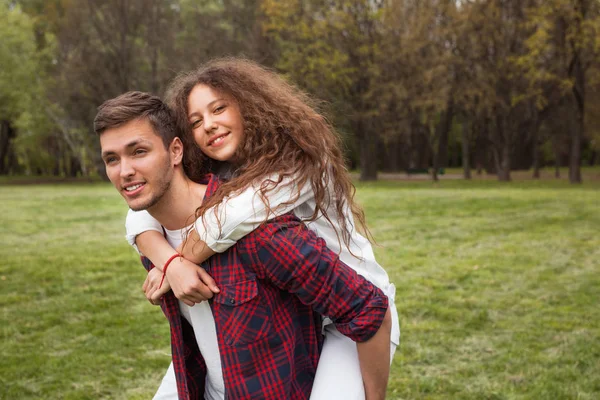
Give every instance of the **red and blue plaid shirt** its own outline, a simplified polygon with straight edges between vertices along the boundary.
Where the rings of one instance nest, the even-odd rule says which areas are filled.
[[[336,254],[327,248],[323,239],[319,238],[292,214],[275,218],[262,225],[224,253],[214,255],[202,265],[213,278],[221,291],[209,301],[214,316],[223,372],[226,399],[309,399],[322,344],[321,325],[323,315],[329,317],[341,333],[358,342],[368,340],[376,333],[383,321],[388,305],[387,297],[383,292],[340,261]],[[204,398],[206,366],[198,348],[192,328],[180,315],[179,304],[173,293],[169,291],[163,298],[162,307],[171,327],[172,356],[180,399],[192,400]],[[211,178],[205,196],[212,194],[218,185],[217,178]],[[149,270],[154,267],[143,257],[143,265]]]

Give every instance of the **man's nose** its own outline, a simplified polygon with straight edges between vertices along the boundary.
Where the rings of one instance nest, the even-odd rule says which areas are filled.
[[[135,170],[133,166],[133,163],[126,159],[122,159],[120,163],[120,176],[123,178],[129,177],[134,175],[135,174]]]

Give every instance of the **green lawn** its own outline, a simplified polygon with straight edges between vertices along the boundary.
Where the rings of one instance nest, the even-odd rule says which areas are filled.
[[[394,359],[388,399],[600,399],[600,182],[588,182],[576,187],[560,181],[498,183],[490,180],[473,181],[413,182],[383,182],[359,185],[358,194],[377,242],[376,255],[398,287],[396,299],[402,327],[401,346]],[[150,399],[170,361],[168,326],[158,307],[151,306],[140,292],[145,272],[123,238],[124,202],[108,184],[0,186],[0,273],[2,317],[2,353],[0,359],[0,399]]]

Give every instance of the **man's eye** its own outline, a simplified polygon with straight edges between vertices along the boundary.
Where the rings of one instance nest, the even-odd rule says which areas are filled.
[[[116,157],[107,157],[105,160],[105,164],[109,165],[110,164],[114,163],[117,160]]]
[[[142,149],[136,149],[134,153],[136,155],[141,155],[146,153],[146,150]]]

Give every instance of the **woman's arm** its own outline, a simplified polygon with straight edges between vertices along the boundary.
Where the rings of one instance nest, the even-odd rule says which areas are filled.
[[[217,211],[216,216],[213,208],[207,210],[204,215],[196,221],[195,226],[188,238],[177,250],[187,259],[199,264],[207,258],[206,254],[222,253],[232,246],[239,240],[254,230],[265,221],[292,211],[296,207],[314,197],[312,189],[309,182],[299,189],[292,178],[286,178],[275,188],[267,193],[270,210],[260,197],[259,190],[260,184],[253,185],[239,193],[225,198],[223,202],[216,207]],[[277,176],[268,176],[262,183],[268,180],[276,180]]]
[[[207,275],[204,270],[192,265],[201,263],[217,252],[224,252],[238,241],[268,219],[287,213],[314,196],[312,189],[308,182],[299,190],[293,179],[286,178],[276,188],[268,192],[269,210],[258,193],[259,185],[254,185],[233,196],[226,198],[217,208],[217,215],[211,208],[198,220],[187,238],[175,251],[162,236],[162,226],[146,211],[135,212],[130,210],[127,216],[127,236],[129,243],[135,246],[160,269],[173,254],[178,253],[184,257],[172,261],[167,271],[166,277],[177,298],[188,304],[212,297],[212,293],[219,293],[214,281]],[[148,297],[156,301],[167,291],[149,283],[145,292]],[[264,181],[277,179],[277,176],[268,176]]]
[[[160,280],[154,279],[147,279],[143,287],[146,296],[151,302],[155,303],[171,288],[176,297],[190,306],[210,298],[219,291],[214,281],[205,270],[182,257],[178,257],[169,264],[165,280],[167,283],[160,287]],[[161,271],[166,262],[177,252],[171,247],[163,235],[162,226],[146,211],[137,212],[129,210],[126,221],[127,239],[138,251],[146,257]],[[207,251],[203,256],[207,258],[214,253]]]

